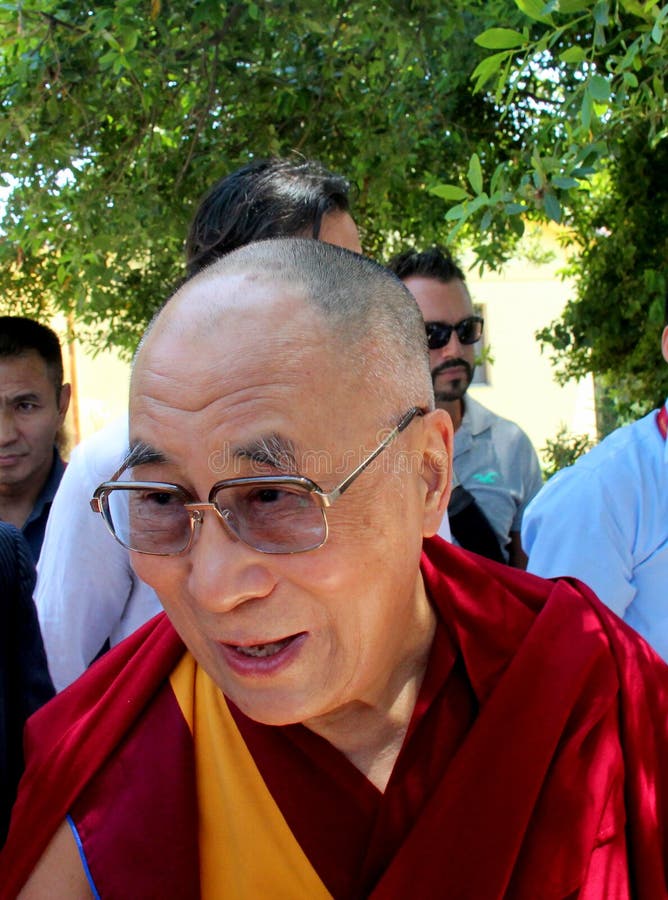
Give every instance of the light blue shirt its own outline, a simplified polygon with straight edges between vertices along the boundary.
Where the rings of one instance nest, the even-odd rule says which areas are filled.
[[[529,557],[528,570],[544,577],[575,576],[592,588],[602,601],[642,635],[668,661],[668,447],[659,431],[654,411],[638,421],[615,431],[573,465],[554,476],[528,507],[522,524],[522,544]]]

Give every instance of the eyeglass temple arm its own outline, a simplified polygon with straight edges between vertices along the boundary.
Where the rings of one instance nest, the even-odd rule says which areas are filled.
[[[328,507],[342,494],[345,492],[350,485],[380,454],[391,442],[398,435],[408,426],[415,416],[419,415],[423,415],[428,411],[424,408],[418,407],[412,407],[371,454],[355,469],[346,478],[337,488],[326,494],[319,494],[323,506]]]

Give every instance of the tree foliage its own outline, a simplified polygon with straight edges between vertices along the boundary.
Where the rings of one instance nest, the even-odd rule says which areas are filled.
[[[10,192],[2,228],[0,283],[5,304],[33,312],[56,308],[71,312],[96,344],[132,347],[147,320],[182,272],[183,241],[195,203],[214,180],[254,157],[295,152],[311,156],[348,175],[359,191],[354,203],[367,251],[382,256],[394,234],[423,243],[448,237],[443,201],[425,189],[462,171],[476,145],[485,142],[494,161],[507,157],[514,139],[496,132],[497,113],[489,95],[471,95],[469,76],[484,54],[472,41],[504,2],[442,3],[432,0],[366,2],[274,0],[269,2],[202,0],[181,3],[98,0],[92,7],[74,0],[25,0],[0,6],[0,32],[2,36],[0,170],[7,175]]]
[[[466,184],[440,185],[439,192],[461,201],[447,213],[457,230],[465,224],[494,233],[508,227],[508,218],[539,215],[557,222],[572,220],[578,208],[577,191],[589,189],[592,175],[604,168],[627,133],[643,125],[648,149],[656,147],[668,134],[668,104],[666,100],[668,5],[661,8],[656,0],[551,0],[514,0],[515,7],[522,12],[524,24],[519,28],[493,26],[476,37],[475,43],[491,51],[474,69],[475,92],[491,92],[498,111],[500,130],[517,150],[495,165],[472,155]]]
[[[668,394],[668,368],[661,363],[659,344],[663,328],[668,282],[668,141],[662,141],[652,149],[647,146],[646,128],[640,127],[626,136],[587,206],[580,211],[579,231],[584,245],[572,267],[576,280],[576,295],[567,306],[561,319],[539,333],[539,338],[553,347],[558,365],[558,375],[562,381],[589,372],[595,373],[611,398],[621,420],[633,418],[662,403]]]
[[[563,318],[540,335],[555,350],[562,378],[594,372],[628,414],[645,409],[667,390],[657,361],[661,295],[667,284],[665,163],[668,108],[666,93],[668,6],[654,0],[425,0],[192,0],[188,4],[154,0],[98,0],[89,7],[74,0],[10,0],[0,5],[0,165],[9,195],[0,230],[0,306],[35,313],[64,310],[94,345],[132,348],[149,317],[181,275],[184,235],[197,200],[214,180],[254,157],[295,152],[318,158],[357,184],[355,210],[367,252],[382,258],[399,239],[423,245],[435,240],[470,243],[483,266],[498,266],[511,254],[528,220],[546,218],[562,223],[575,255],[571,270],[578,289]]]
[[[562,379],[594,372],[622,419],[637,415],[664,399],[668,390],[668,373],[659,361],[659,345],[668,277],[668,182],[667,171],[668,99],[665,89],[668,70],[668,7],[653,0],[514,0],[524,19],[518,28],[501,19],[475,39],[488,53],[472,73],[477,91],[492,93],[508,143],[515,137],[515,152],[495,163],[472,155],[467,180],[440,185],[439,192],[453,202],[446,216],[457,230],[473,235],[481,261],[489,261],[507,231],[522,231],[525,220],[542,217],[564,224],[574,257],[570,272],[576,282],[576,293],[561,319],[538,336],[554,349]]]

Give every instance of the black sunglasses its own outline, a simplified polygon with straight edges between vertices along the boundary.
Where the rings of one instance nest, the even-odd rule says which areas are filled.
[[[479,316],[470,316],[453,325],[445,322],[425,322],[428,347],[432,350],[442,348],[448,344],[454,330],[461,344],[470,345],[479,341],[482,335],[484,320]]]

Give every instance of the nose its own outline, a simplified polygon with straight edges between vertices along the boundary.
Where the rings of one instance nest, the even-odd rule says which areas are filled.
[[[211,510],[197,527],[197,532],[189,553],[190,567],[188,581],[188,593],[201,609],[213,613],[228,612],[251,600],[257,600],[268,596],[275,587],[276,579],[272,571],[272,556],[256,551],[231,534],[216,514]]]
[[[453,330],[447,343],[434,351],[440,359],[445,359],[453,357],[458,357],[462,355],[462,347],[463,347],[455,330]]]
[[[12,411],[6,408],[0,411],[0,445],[4,446],[12,443],[16,441],[18,435],[18,431]]]

